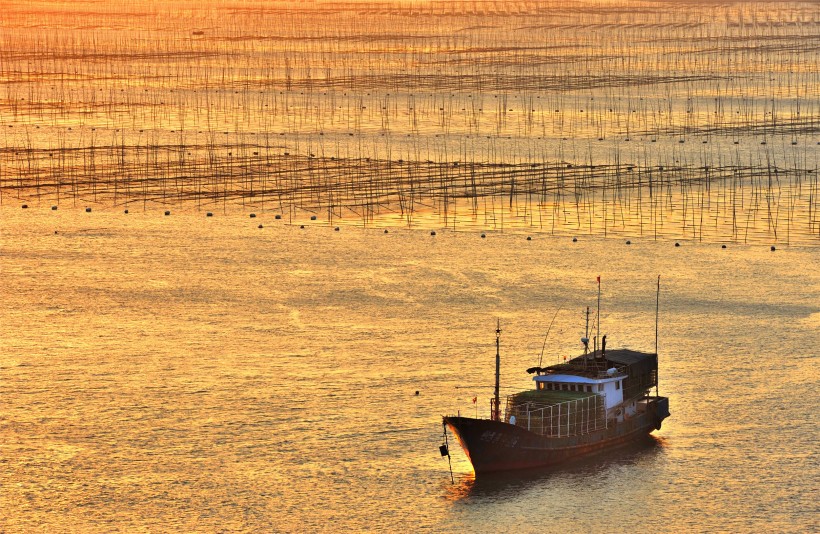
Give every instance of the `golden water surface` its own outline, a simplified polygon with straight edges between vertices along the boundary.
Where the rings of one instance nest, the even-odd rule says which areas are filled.
[[[817,340],[820,325],[820,234],[818,164],[820,120],[820,14],[815,3],[523,2],[136,2],[4,2],[0,25],[0,532],[135,531],[733,532],[818,531]],[[442,414],[488,415],[493,382],[496,320],[502,321],[502,392],[532,387],[526,368],[579,353],[586,306],[596,307],[596,276],[602,276],[601,332],[612,346],[651,351],[655,346],[655,287],[660,276],[660,394],[669,396],[672,415],[650,442],[552,471],[475,479],[466,456],[451,442],[453,479],[440,453]]]

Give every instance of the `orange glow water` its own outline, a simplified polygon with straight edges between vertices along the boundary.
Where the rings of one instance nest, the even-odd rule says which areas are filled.
[[[437,224],[449,226],[469,215],[473,226],[500,230],[516,225],[551,233],[625,234],[740,242],[816,243],[820,237],[820,165],[820,85],[817,11],[812,3],[692,4],[672,7],[663,2],[457,2],[316,3],[222,0],[210,2],[130,2],[126,4],[87,2],[13,3],[4,14],[0,67],[0,202],[112,204],[140,209],[187,204],[210,210],[235,201],[262,210],[311,212],[324,219],[393,220],[408,227],[431,211]]]
[[[201,214],[4,208],[0,210],[1,260],[0,445],[1,521],[5,530],[246,530],[427,529],[439,531],[543,530],[544,515],[533,511],[549,507],[549,530],[812,530],[816,523],[814,450],[817,424],[814,338],[820,325],[820,256],[816,248],[685,244],[677,248],[667,241],[557,238],[491,233],[484,239],[473,233],[339,229],[305,221],[305,228],[247,214],[206,218]],[[442,414],[460,411],[487,416],[493,381],[495,319],[502,321],[502,381],[505,393],[531,386],[524,369],[537,363],[547,325],[555,310],[562,309],[548,338],[545,364],[579,351],[584,305],[595,307],[595,276],[603,279],[602,326],[612,345],[653,350],[655,283],[662,274],[660,392],[671,397],[671,415],[651,446],[597,459],[554,473],[474,481],[464,454],[453,444],[454,486],[445,459],[438,456]]]
[[[820,324],[818,12],[813,3],[523,2],[137,2],[5,2],[0,24],[0,531],[261,531],[606,532],[818,531],[816,337]],[[579,353],[586,306],[596,307],[596,276],[603,278],[602,330],[611,346],[651,351],[655,343],[655,282],[661,274],[660,394],[669,396],[672,415],[648,443],[544,473],[518,473],[478,480],[450,435],[454,481],[440,453],[442,414],[488,415],[493,382],[496,320],[502,321],[502,392],[532,387],[525,369],[538,363],[550,319],[559,311],[546,343],[544,365]]]

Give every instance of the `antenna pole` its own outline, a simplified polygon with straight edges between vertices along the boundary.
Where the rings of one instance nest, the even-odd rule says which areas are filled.
[[[658,275],[657,283],[656,304],[656,319],[655,342],[655,348],[656,360],[658,357],[658,347],[659,315],[659,307],[660,285],[660,275]],[[658,379],[656,373],[656,397],[658,394]]]
[[[600,310],[601,288],[601,276],[597,276],[598,290],[597,306],[596,329],[595,346],[594,351],[595,349],[596,359],[597,357],[598,342],[600,335]]]
[[[588,354],[589,330],[589,308],[587,305],[585,316],[585,333],[584,337],[582,341],[584,345],[584,359],[583,357],[585,371],[587,367]]]
[[[501,331],[500,326],[500,319],[498,319],[496,333],[496,357],[495,380],[494,403],[493,402],[492,419],[495,421],[500,421],[500,396],[499,392],[500,388],[500,335]]]

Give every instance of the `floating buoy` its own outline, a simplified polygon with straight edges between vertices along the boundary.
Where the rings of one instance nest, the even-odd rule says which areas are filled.
[[[726,249],[727,247],[724,243],[721,247],[722,249]]]
[[[573,237],[572,242],[577,242],[577,237]]]
[[[276,216],[275,214],[275,219],[278,220],[282,219],[281,218],[281,215],[277,214]]]
[[[28,205],[26,204],[24,204],[20,207],[23,209],[27,209],[28,207]]]
[[[482,238],[486,238],[486,236],[483,232],[480,237]]]
[[[304,229],[306,227],[304,225],[300,225],[300,229]]]
[[[315,221],[317,219],[316,215],[312,215],[310,218],[311,221]]]
[[[89,213],[93,210],[89,207],[87,207],[86,209],[85,207],[85,212],[88,213]]]
[[[386,234],[390,233],[389,232],[386,228],[383,233]]]
[[[51,206],[51,210],[54,211],[58,209],[58,206],[54,205],[55,206]]]
[[[678,242],[676,242],[675,245],[675,247],[680,247],[680,243]]]
[[[631,241],[629,240],[627,240],[626,243],[626,245],[631,245]]]
[[[431,236],[435,236],[436,234],[436,232],[435,231],[431,231],[430,234]]]
[[[419,391],[417,389],[415,392],[416,397],[417,396],[419,395]]]
[[[775,246],[771,246],[770,249],[771,251],[775,251],[776,249],[776,247]]]
[[[211,212],[207,212],[206,215],[206,217],[213,217],[213,213]]]
[[[128,208],[127,210],[126,208],[124,211],[124,214],[128,214],[129,212]]]
[[[168,216],[172,213],[168,210],[167,210],[164,212],[165,216]]]
[[[339,230],[340,232],[340,228],[338,226],[334,228],[334,231],[338,232]]]
[[[252,213],[248,216],[251,218],[255,218],[256,216],[256,214],[254,213]]]
[[[261,225],[260,223],[258,226],[259,229],[262,229],[263,227],[262,223]]]
[[[532,240],[531,236],[527,236],[527,241],[531,241]]]

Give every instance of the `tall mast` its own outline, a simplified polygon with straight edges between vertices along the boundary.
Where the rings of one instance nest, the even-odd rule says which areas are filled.
[[[656,360],[659,358],[658,353],[658,347],[659,315],[659,306],[660,284],[660,275],[658,275],[657,283],[656,306],[656,320],[655,343],[655,348]],[[656,397],[658,394],[658,382],[657,371],[656,374]]]
[[[598,341],[600,337],[600,309],[601,287],[601,276],[597,276],[598,290],[597,307],[596,328],[595,347],[596,355],[595,357],[597,358]]]
[[[495,380],[494,403],[492,413],[492,420],[496,421],[500,421],[500,342],[500,319],[498,319],[496,333],[496,357]]]
[[[581,341],[584,345],[584,359],[583,357],[584,366],[585,371],[587,367],[588,351],[588,347],[589,339],[588,340],[589,332],[589,317],[590,311],[587,305],[585,316],[586,314],[585,321],[585,334]]]

